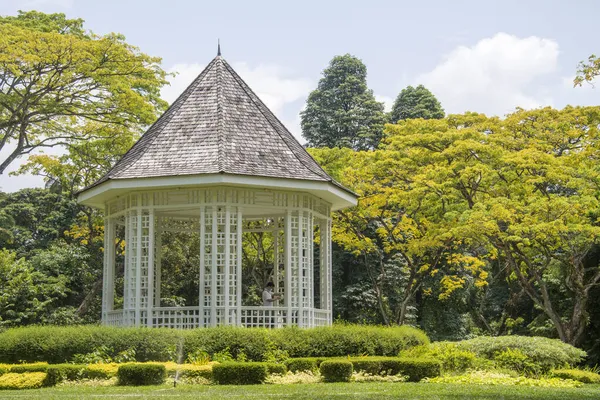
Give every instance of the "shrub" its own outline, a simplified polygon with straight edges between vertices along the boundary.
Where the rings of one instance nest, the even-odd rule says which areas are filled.
[[[518,349],[508,348],[497,353],[494,357],[495,362],[498,367],[516,371],[517,372],[526,376],[538,376],[542,371],[541,366],[531,360],[528,356]]]
[[[323,377],[324,381],[329,382],[349,382],[352,376],[353,370],[353,365],[350,361],[342,360],[328,360],[322,362],[320,366],[320,372]]]
[[[168,362],[163,364],[166,368],[168,377],[174,378],[177,374],[179,377],[192,378],[201,378],[209,380],[213,379],[212,378],[212,368],[215,363],[211,362],[205,365],[187,364],[179,364],[172,362]]]
[[[349,358],[353,365],[355,371],[361,371],[368,374],[375,375],[396,375],[400,374],[406,376],[409,381],[417,382],[424,378],[435,377],[440,375],[441,371],[441,366],[440,362],[434,359],[426,358],[412,358],[390,357],[366,357],[362,358]]]
[[[478,359],[476,354],[472,351],[461,348],[454,343],[446,342],[441,342],[437,343],[433,343],[429,348],[427,356],[440,361],[443,370],[447,372],[462,372],[481,365],[483,360]]]
[[[10,368],[10,366],[5,364],[0,364],[0,376],[4,374],[9,372]]]
[[[56,364],[47,366],[47,375],[43,386],[54,386],[59,383],[65,380],[73,381],[77,380],[83,376],[83,372],[86,368],[86,365],[66,364]]]
[[[293,373],[300,372],[315,372],[317,371],[321,361],[321,359],[315,358],[292,358],[287,360],[286,361],[286,365],[288,370]]]
[[[571,380],[566,380],[555,378],[530,378],[521,376],[515,377],[502,373],[486,371],[474,371],[463,375],[459,375],[439,377],[427,379],[426,382],[435,383],[465,384],[468,385],[503,385],[526,386],[541,387],[564,388],[580,387],[582,383]]]
[[[46,373],[42,372],[33,372],[29,373],[7,373],[0,376],[0,390],[6,390],[33,389],[42,387],[46,378]]]
[[[37,326],[13,328],[0,332],[0,363],[8,363],[45,361],[54,364],[74,361],[76,354],[79,361],[107,362],[112,360],[121,359],[141,361],[139,362],[176,360],[178,343],[182,343],[183,359],[203,351],[211,355],[223,356],[228,353],[234,359],[242,354],[250,361],[281,361],[288,357],[343,357],[350,355],[394,356],[404,349],[430,343],[423,331],[408,326],[384,327],[349,325],[338,325],[308,329],[291,328],[273,329],[248,329],[236,327],[221,327],[187,330],[155,328],[122,328],[90,325],[65,327],[47,326]]]
[[[540,337],[508,336],[502,336],[498,337],[480,337],[455,343],[459,348],[473,352],[479,356],[490,360],[494,359],[496,355],[508,349],[518,350],[523,354],[532,362],[536,364],[540,371],[544,373],[556,368],[562,368],[568,365],[572,366],[578,364],[587,355],[584,351],[555,339]]]
[[[109,379],[117,375],[119,365],[115,363],[110,363],[106,364],[100,363],[98,364],[91,364],[87,366],[84,370],[82,374],[84,378],[91,379]]]
[[[48,365],[47,363],[34,363],[30,364],[22,364],[12,365],[10,368],[10,372],[15,373],[41,372],[46,372]]]
[[[563,379],[568,379],[588,384],[600,384],[600,375],[594,372],[576,369],[558,369],[560,370],[555,370],[550,373],[551,377]]]
[[[284,364],[272,363],[265,363],[266,365],[268,374],[277,374],[282,375],[286,373],[287,373],[287,368]]]
[[[119,385],[137,386],[146,385],[156,385],[164,383],[166,379],[166,370],[164,365],[152,363],[132,363],[119,366],[117,373],[118,381]]]
[[[254,384],[260,384],[265,382],[268,373],[267,364],[254,362],[227,362],[220,364],[214,365],[212,371],[214,381],[219,384],[233,384],[237,385]]]

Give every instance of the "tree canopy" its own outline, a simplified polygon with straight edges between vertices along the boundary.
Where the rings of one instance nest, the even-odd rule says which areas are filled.
[[[323,72],[323,76],[320,80],[317,89],[311,92],[308,98],[305,109],[301,113],[301,121],[302,133],[310,147],[347,147],[359,150],[371,149],[376,147],[381,139],[385,117],[383,103],[376,101],[372,91],[367,88],[367,69],[363,62],[350,54],[334,57],[327,68]]]
[[[395,101],[390,114],[390,122],[395,123],[401,120],[418,118],[429,119],[439,119],[444,118],[445,114],[441,104],[434,95],[434,94],[422,85],[416,87],[408,86],[400,92]]]
[[[160,98],[160,89],[166,82],[166,74],[160,67],[160,59],[146,55],[137,48],[127,43],[122,35],[112,33],[101,36],[85,30],[81,19],[68,19],[62,14],[47,14],[31,11],[19,13],[17,17],[0,17],[0,150],[9,150],[5,158],[0,161],[0,175],[17,158],[40,149],[60,145],[68,149],[96,141],[120,141],[120,137],[137,137],[143,128],[154,121],[158,113],[167,106]]]

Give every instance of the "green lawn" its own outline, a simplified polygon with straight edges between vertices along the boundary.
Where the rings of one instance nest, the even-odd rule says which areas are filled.
[[[506,386],[475,386],[446,384],[382,383],[352,383],[348,384],[307,384],[285,385],[227,386],[181,386],[175,389],[168,386],[138,387],[114,387],[66,386],[44,389],[21,391],[0,391],[0,399],[41,399],[45,400],[62,399],[140,398],[215,399],[255,398],[332,399],[468,399],[472,398],[501,400],[508,399],[600,399],[600,385],[587,385],[580,388],[564,389]]]

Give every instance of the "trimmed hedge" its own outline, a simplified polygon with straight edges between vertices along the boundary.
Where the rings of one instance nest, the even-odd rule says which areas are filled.
[[[118,382],[119,385],[131,386],[154,385],[158,385],[164,383],[166,379],[166,369],[164,365],[151,363],[131,363],[120,365],[117,372]]]
[[[319,358],[291,358],[285,361],[286,366],[289,371],[294,373],[299,372],[315,372],[318,370],[321,363],[325,359]]]
[[[10,372],[13,373],[21,373],[42,372],[46,372],[48,367],[48,363],[34,363],[32,364],[22,364],[14,365],[10,367]]]
[[[400,374],[408,377],[408,381],[417,382],[425,378],[431,378],[440,376],[441,372],[441,363],[435,359],[425,358],[411,358],[389,357],[363,357],[359,358],[350,358],[348,359],[353,365],[355,371],[362,371],[374,375],[388,374],[386,375],[396,375]]]
[[[600,374],[589,371],[582,370],[576,369],[561,369],[559,370],[555,370],[550,373],[551,377],[563,379],[569,379],[580,382],[588,384],[600,384]]]
[[[108,363],[104,364],[100,363],[98,364],[88,364],[83,372],[83,377],[90,379],[109,379],[117,375],[119,364],[115,363]]]
[[[220,364],[214,365],[212,370],[213,378],[216,383],[224,385],[227,384],[239,385],[252,384],[261,384],[265,382],[268,372],[268,368],[266,363],[248,362],[227,362]]]
[[[65,380],[75,381],[83,377],[86,369],[86,365],[66,364],[56,364],[52,365],[48,365],[46,371],[47,375],[43,386],[54,386],[59,383]]]
[[[308,329],[291,328],[273,329],[221,327],[185,330],[154,328],[123,328],[90,325],[65,327],[39,326],[13,328],[0,332],[0,363],[9,363],[45,361],[54,364],[70,362],[75,354],[88,354],[104,345],[113,357],[121,352],[134,350],[137,362],[170,360],[179,343],[183,343],[184,359],[192,352],[201,349],[212,355],[228,348],[234,358],[243,351],[250,362],[267,360],[275,349],[286,353],[291,357],[341,357],[364,354],[384,356],[395,356],[402,350],[429,343],[427,336],[420,330],[408,326],[384,327],[349,325],[338,325]]]
[[[276,374],[283,375],[287,373],[287,369],[286,365],[282,364],[272,363],[266,363],[267,368],[267,372],[269,375],[274,374]]]
[[[320,366],[320,372],[325,382],[349,382],[352,376],[353,368],[352,362],[345,360],[328,360],[322,362]]]
[[[509,350],[517,350],[524,355],[539,368],[540,372],[544,373],[556,368],[563,368],[566,366],[574,366],[581,362],[586,356],[586,352],[563,342],[557,339],[551,339],[543,337],[534,337],[518,336],[485,337],[480,337],[468,340],[461,341],[456,343],[457,347],[474,353],[478,356],[486,359],[493,360],[500,354]]]
[[[32,372],[30,373],[7,373],[0,376],[0,390],[10,390],[33,389],[43,387],[47,374],[43,372]]]
[[[11,366],[7,365],[0,364],[0,376],[4,374],[9,372],[10,368],[10,367]]]

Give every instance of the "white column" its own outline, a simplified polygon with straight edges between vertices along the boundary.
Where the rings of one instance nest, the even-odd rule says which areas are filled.
[[[291,225],[292,215],[292,211],[288,210],[285,217],[285,224],[284,222],[285,233],[284,237],[285,245],[285,303],[287,307],[287,325],[292,327],[292,316],[291,293],[292,292],[291,287],[292,280],[291,273],[292,256],[291,251],[291,241],[292,232]]]
[[[327,272],[327,309],[329,312],[329,324],[332,325],[332,256],[331,245],[332,247],[331,239],[331,218],[328,218],[327,223],[327,240],[326,244],[327,252],[327,260],[326,266]]]
[[[229,312],[230,306],[230,297],[229,299],[230,290],[229,286],[230,280],[230,234],[231,230],[230,217],[231,213],[230,206],[226,206],[225,209],[225,249],[224,272],[224,297],[225,301],[224,308],[225,318],[224,320],[226,325],[231,324]]]
[[[273,273],[274,289],[275,293],[279,293],[279,262],[278,264],[279,256],[279,231],[277,230],[272,231],[273,236],[274,256],[274,266]],[[277,220],[275,220],[275,224],[278,224]]]
[[[308,216],[308,233],[307,231],[308,238],[307,242],[308,270],[308,288],[307,292],[308,296],[309,316],[309,327],[314,327],[314,226],[313,213],[309,211]]]
[[[102,307],[102,322],[106,324],[108,308],[109,284],[110,277],[109,274],[109,265],[110,229],[110,218],[104,217],[104,244],[103,277]],[[105,216],[108,212],[108,207],[105,207]]]
[[[304,217],[304,212],[298,209],[298,246],[296,250],[297,254],[297,262],[296,266],[298,269],[298,280],[297,284],[298,288],[297,297],[297,302],[299,310],[298,313],[298,327],[305,327],[304,320],[304,299],[303,295],[304,287],[304,250],[305,252],[304,243],[303,233]]]
[[[160,307],[161,293],[162,261],[162,219],[160,216],[156,216],[156,230],[157,232],[155,244],[155,295],[154,301],[155,307]]]
[[[137,224],[137,253],[135,271],[136,280],[135,297],[135,326],[139,326],[141,318],[141,277],[142,249],[142,209],[138,208],[136,212]],[[141,198],[137,200],[141,203]]]
[[[237,273],[236,271],[237,283],[236,294],[237,298],[236,302],[237,310],[237,325],[241,327],[242,300],[242,242],[243,238],[242,233],[243,232],[242,225],[243,221],[242,210],[238,205],[237,210],[237,250],[236,265]]]
[[[148,218],[149,228],[148,235],[149,233],[148,242],[148,266],[147,299],[146,303],[147,307],[147,320],[146,322],[148,327],[153,327],[153,314],[154,292],[154,276],[155,244],[155,215],[153,205],[150,206]]]
[[[212,258],[211,267],[211,326],[216,326],[217,324],[216,306],[217,296],[217,235],[217,207],[213,205],[212,208],[212,247],[211,254]]]
[[[200,213],[200,238],[199,242],[200,244],[199,283],[199,315],[200,327],[205,327],[204,316],[204,307],[206,289],[205,286],[205,267],[206,269],[205,260],[205,237],[206,233],[205,206],[201,204]]]

